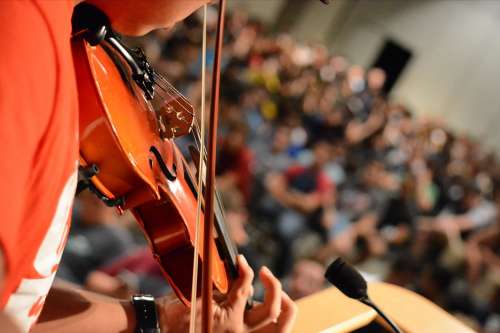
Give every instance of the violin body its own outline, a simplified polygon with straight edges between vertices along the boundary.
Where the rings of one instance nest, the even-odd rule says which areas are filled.
[[[138,221],[165,276],[178,296],[185,304],[189,304],[191,289],[193,256],[199,257],[199,267],[203,267],[204,257],[201,245],[199,253],[194,254],[194,244],[198,193],[187,163],[172,139],[165,136],[169,131],[178,133],[181,126],[173,126],[164,121],[166,114],[155,110],[138,85],[129,78],[133,75],[122,56],[112,48],[102,43],[91,45],[82,34],[75,34],[72,39],[72,49],[79,93],[80,123],[80,164],[84,167],[97,167],[98,172],[89,177],[92,188],[121,211],[129,209]],[[231,276],[227,266],[233,264],[234,258],[225,258],[219,242],[212,242],[212,278],[214,287],[221,293],[227,293]],[[167,110],[169,115],[178,115],[184,121],[193,107],[175,96],[164,102],[163,110]],[[179,131],[186,131],[188,125]],[[202,212],[200,224],[204,221]],[[201,227],[201,240],[203,236]]]

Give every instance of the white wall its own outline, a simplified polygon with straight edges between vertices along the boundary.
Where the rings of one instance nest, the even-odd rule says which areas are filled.
[[[330,31],[336,31],[336,36],[323,36],[323,40],[330,41],[334,50],[345,55],[354,62],[367,66],[371,65],[383,44],[385,38],[391,38],[413,51],[413,58],[393,90],[394,97],[408,104],[418,113],[424,115],[428,114],[444,118],[452,127],[472,133],[492,146],[500,142],[500,1],[494,0],[357,0],[336,0],[342,2],[351,1],[351,7],[337,27],[335,22],[331,23]]]
[[[295,24],[291,29],[290,33],[297,39],[302,41],[327,43],[332,24],[338,23],[342,21],[342,16],[346,10],[350,8],[351,4],[347,1],[335,2],[327,6],[318,0],[304,0],[308,1],[308,5],[297,20]]]
[[[245,9],[251,16],[255,16],[270,24],[273,24],[285,0],[229,0],[227,3],[229,8],[237,7]]]

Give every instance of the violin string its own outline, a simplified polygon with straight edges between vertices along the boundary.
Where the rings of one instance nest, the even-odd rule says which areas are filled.
[[[200,158],[203,157],[202,161],[199,161],[204,164],[198,167],[198,170],[205,170],[206,166],[204,162],[206,161],[207,157],[206,149],[203,149],[205,140],[201,132],[200,127],[198,123],[196,114],[193,120],[193,127],[194,131],[192,133],[195,145],[200,153]],[[224,204],[220,196],[219,190],[215,192],[216,197],[216,201],[222,214],[225,211]],[[184,97],[179,93],[175,93],[170,95],[167,89],[161,85],[157,85],[167,94],[168,97]],[[206,103],[204,97],[201,102],[202,104]],[[191,112],[185,108],[181,105],[187,113]],[[203,117],[201,117],[201,122],[204,122]],[[163,94],[159,96],[164,96]],[[204,90],[204,87],[201,88]]]
[[[190,104],[189,100],[183,95],[171,84],[161,75],[155,72],[153,76],[159,80],[159,81],[165,85],[165,86],[161,85],[159,82],[155,81],[155,82],[160,88],[166,92],[169,97],[178,97],[185,102],[185,103]],[[198,122],[194,121],[195,130],[196,134],[200,140],[201,142],[200,136],[200,132]],[[181,104],[181,106],[188,114],[193,115],[193,117],[196,121],[196,114],[192,112],[187,109]],[[202,96],[203,99],[206,96]],[[172,95],[168,94],[170,92]]]
[[[174,86],[162,75],[156,72],[153,72],[153,74],[154,78],[158,80],[164,84],[165,86],[165,88],[167,88],[174,92],[184,99],[185,101],[189,103],[189,102]],[[158,82],[157,80],[156,82]]]
[[[159,96],[160,96],[163,101],[167,100],[171,98],[174,99],[179,96],[172,94],[164,87],[158,84],[155,84],[159,87],[164,91],[160,91],[156,90],[155,93]],[[188,109],[181,103],[179,103],[180,107],[187,113],[194,116],[193,112]]]
[[[196,112],[185,107],[183,103],[178,103],[185,112],[193,117],[191,126],[193,130],[191,133],[193,137],[195,145],[198,149],[199,154],[198,163],[198,179],[197,190],[198,194],[195,233],[192,282],[191,298],[190,325],[189,333],[194,333],[196,329],[196,309],[198,266],[198,260],[200,231],[201,211],[203,180],[206,168],[207,152],[205,148],[205,131],[206,125],[204,120],[206,95],[205,91],[206,81],[206,33],[207,35],[206,24],[207,6],[204,5],[203,39],[202,44],[201,89],[201,94],[200,123],[198,123],[198,118]],[[158,73],[154,72],[154,84],[163,91],[157,91],[159,96],[166,100],[166,97],[174,99],[178,98],[188,105],[191,105],[190,101],[171,84],[165,77]],[[215,203],[219,209],[219,213],[223,214],[225,210],[219,191],[215,187]]]
[[[204,145],[205,138],[200,129],[200,125],[197,120],[196,114],[194,114],[194,118],[193,122],[194,130],[193,137],[195,142],[195,146],[197,147],[201,157],[201,155],[206,162],[207,156],[206,149],[201,149]],[[161,90],[172,92],[172,96],[178,97],[190,104],[190,102],[174,87],[162,76],[159,74],[155,73],[157,78],[158,78],[169,87],[166,88],[159,84],[157,85],[163,89]],[[220,193],[216,190],[216,200],[221,209],[222,213],[224,211],[224,207],[223,202],[220,197]],[[205,101],[205,97],[204,90],[205,80],[206,79],[202,78],[202,93],[201,102],[203,107]],[[202,129],[204,126],[203,115],[200,120]],[[181,105],[184,109],[184,110],[190,114],[192,114],[191,112]],[[205,63],[202,63],[202,67],[206,65]],[[203,72],[202,77],[206,76],[205,75],[203,70]],[[202,168],[197,168],[200,170]]]
[[[196,120],[197,116],[187,109],[181,104],[180,103],[180,107],[184,109],[184,111],[188,113],[189,114],[193,115],[193,119],[192,122],[186,121],[188,120],[178,119],[182,121],[183,121],[193,127],[196,134],[192,133],[195,140],[195,143],[198,149],[199,149],[198,141],[196,140],[200,140],[199,133],[199,126]],[[163,86],[159,85],[157,86],[161,88],[162,92],[158,91],[157,90],[157,95],[161,97],[164,100],[171,97],[177,97],[180,95],[174,95],[167,91]]]
[[[189,124],[194,127],[194,133],[192,133],[195,140],[195,143],[199,151],[199,142],[202,141],[202,137],[201,139],[200,134],[199,123],[198,125],[196,114],[187,109],[183,104],[180,104],[180,107],[187,113],[191,115],[193,115],[193,124]],[[174,91],[167,87],[165,87],[161,84],[157,83],[156,84],[162,91],[163,92],[157,91],[158,95],[164,99],[167,99],[164,97],[172,97],[174,98],[179,97],[186,101],[188,103],[187,99],[178,92],[174,92]],[[206,158],[206,153],[204,157]],[[164,77],[163,80],[165,80]]]
[[[161,88],[166,89],[172,92],[174,97],[175,96],[181,98],[182,100],[188,104],[190,104],[189,100],[184,96],[170,83],[161,75],[157,73],[153,73],[156,80],[157,78],[161,83],[165,85],[165,86]],[[155,81],[157,85],[161,86],[159,82]],[[192,111],[185,110],[191,114],[193,114]]]
[[[200,158],[203,157],[203,160],[206,161],[207,157],[206,149],[201,149],[204,145],[205,139],[203,135],[201,134],[200,125],[198,122],[198,117],[192,112],[181,104],[179,105],[184,111],[193,116],[193,132],[191,133],[193,137],[195,145],[200,153]],[[190,104],[190,102],[162,76],[159,74],[155,73],[155,76],[168,86],[166,87],[161,84],[156,82],[156,85],[164,92],[162,93],[158,92],[159,95],[165,97],[165,96],[174,98],[178,97]],[[216,192],[216,199],[218,203],[222,210],[224,210],[223,203],[218,192]],[[204,93],[202,93],[202,104],[205,103]],[[204,120],[201,120],[202,124],[201,127],[203,127]],[[202,87],[204,83],[204,80],[202,80]]]
[[[165,96],[169,98],[176,99],[178,98],[186,104],[191,105],[189,101],[178,91],[162,76],[160,74],[154,73],[155,77],[161,81],[155,80],[155,85],[159,87],[163,91],[156,91],[159,96],[163,98],[163,100],[167,100]],[[185,112],[195,118],[195,113],[186,107],[185,107],[183,103],[179,102],[180,108]]]
[[[205,139],[200,128],[205,128],[204,124],[203,115],[200,117],[201,127],[197,120],[196,114],[189,110],[182,104],[180,104],[181,108],[188,114],[193,115],[193,123],[194,133],[192,133],[195,142],[195,146],[197,147],[200,154],[203,158],[201,159],[206,161],[207,157],[206,149],[203,149]],[[162,75],[154,71],[154,77],[159,80],[162,84],[156,81],[155,83],[168,97],[179,98],[187,104],[191,104],[187,98],[181,93]],[[202,49],[205,54],[204,58],[205,62],[202,62],[202,91],[201,97],[202,109],[203,109],[205,101],[205,71],[203,69],[206,65],[206,27],[204,27],[203,35],[205,46],[202,45]],[[223,202],[220,197],[220,193],[216,190],[216,200],[224,212]]]
[[[163,76],[157,72],[153,72],[153,75],[156,80],[154,81],[157,86],[163,91],[163,93],[157,92],[161,96],[166,96],[175,98],[179,98],[187,104],[191,104],[187,98],[181,93]],[[198,137],[197,139],[195,135],[195,140],[198,139],[201,141],[200,134],[199,126],[196,120],[196,113],[187,109],[181,102],[180,104],[181,108],[187,113],[193,116],[195,132]],[[204,98],[204,96],[201,97]]]
[[[164,76],[156,72],[153,72],[154,79],[158,79],[154,82],[158,84],[158,80],[163,84],[165,85],[165,88],[170,90],[176,95],[182,98],[185,102],[190,104],[187,98],[180,93]]]
[[[162,85],[158,83],[154,83],[164,92],[158,91],[154,91],[165,100],[168,99],[164,97],[169,97],[173,99],[177,98],[178,97],[185,99],[185,97],[180,94],[180,93],[172,91],[170,88],[162,86]],[[190,115],[194,116],[194,113],[183,105],[182,103],[179,103],[181,108],[187,113]],[[186,103],[190,103],[187,100],[186,101]]]
[[[193,262],[192,284],[191,297],[190,325],[189,330],[190,333],[195,333],[196,325],[196,310],[198,270],[198,255],[199,247],[201,212],[202,182],[204,173],[204,144],[203,146],[205,127],[204,121],[205,107],[205,76],[206,54],[206,27],[207,7],[206,3],[203,7],[203,29],[201,79],[201,101],[200,116],[201,120],[200,143],[199,153],[200,152],[198,171],[198,182],[197,186],[198,194],[195,231],[195,240]],[[198,130],[196,118],[194,121]]]

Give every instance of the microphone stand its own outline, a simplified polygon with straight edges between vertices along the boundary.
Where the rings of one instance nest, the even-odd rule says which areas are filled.
[[[369,297],[365,297],[367,298],[362,298],[357,300],[370,307],[376,311],[378,315],[380,315],[385,321],[392,329],[395,333],[402,333],[397,325],[388,317],[385,314],[381,309],[377,307],[375,303],[373,303]]]
[[[339,289],[342,293],[348,297],[356,300],[370,307],[376,311],[378,315],[380,315],[395,333],[402,333],[398,326],[389,318],[383,312],[383,311],[374,304],[369,297],[367,291],[367,285],[366,281],[360,273],[353,267],[338,257],[332,264],[330,264],[325,273],[325,278],[333,285]]]

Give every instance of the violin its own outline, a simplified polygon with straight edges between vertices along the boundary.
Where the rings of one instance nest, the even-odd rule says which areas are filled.
[[[191,268],[191,263],[198,264],[202,269],[203,275],[208,274],[203,288],[209,289],[204,297],[211,303],[212,287],[222,294],[228,293],[230,282],[239,275],[236,262],[237,251],[228,234],[220,201],[214,190],[214,179],[208,176],[215,176],[215,139],[216,127],[210,129],[214,145],[207,155],[214,161],[208,167],[204,194],[173,139],[198,129],[193,105],[163,77],[153,69],[140,49],[129,48],[111,28],[108,18],[94,6],[82,2],[76,7],[73,17],[73,33],[71,44],[79,92],[80,180],[77,191],[88,189],[95,193],[104,203],[121,211],[129,210],[138,222],[165,277],[180,300],[189,307],[194,295],[201,296],[201,285],[202,275]],[[209,241],[197,241],[197,226],[199,222],[200,235]],[[198,158],[203,160],[205,155],[203,151]],[[211,225],[212,221],[216,231],[211,231]],[[212,103],[213,110],[219,106]],[[220,28],[218,35],[222,41]]]

